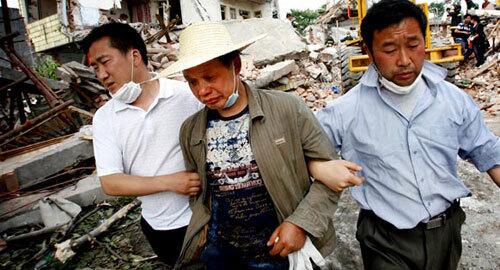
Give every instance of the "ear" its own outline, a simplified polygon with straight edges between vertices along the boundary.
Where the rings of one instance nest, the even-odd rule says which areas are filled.
[[[363,45],[364,47],[364,49],[367,53],[371,62],[373,62],[373,57],[370,49],[365,45]]]
[[[131,49],[132,54],[132,58],[134,62],[134,66],[136,66],[140,64],[141,62],[142,64],[142,57],[140,53],[137,49]]]
[[[235,74],[238,75],[240,74],[241,69],[242,65],[241,58],[242,57],[238,56],[234,59],[233,63],[235,71]]]

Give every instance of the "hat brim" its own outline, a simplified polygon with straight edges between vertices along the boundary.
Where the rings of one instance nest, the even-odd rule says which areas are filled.
[[[245,49],[252,44],[268,35],[266,34],[262,34],[253,38],[226,48],[227,49],[221,51],[209,54],[199,55],[190,56],[182,58],[172,64],[158,74],[157,78],[168,77],[176,74],[185,70],[199,65],[209,61],[218,57],[237,50],[241,51]]]

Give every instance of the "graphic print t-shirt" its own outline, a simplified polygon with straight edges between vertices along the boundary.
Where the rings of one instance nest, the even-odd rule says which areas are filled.
[[[212,213],[208,233],[208,242],[216,246],[234,249],[240,256],[259,261],[265,261],[269,259],[269,249],[266,245],[267,241],[278,224],[275,208],[265,186],[261,176],[250,145],[249,136],[249,130],[250,116],[247,108],[239,114],[229,118],[223,118],[215,112],[210,113],[207,125],[207,179],[209,186]]]

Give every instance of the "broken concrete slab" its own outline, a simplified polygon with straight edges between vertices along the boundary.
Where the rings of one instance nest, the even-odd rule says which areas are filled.
[[[254,18],[241,21],[233,20],[223,21],[229,30],[235,43],[244,41],[251,37],[255,37],[261,34],[267,34],[267,36],[251,45],[243,51],[243,57],[247,57],[245,54],[251,55],[255,65],[259,67],[268,64],[276,63],[285,59],[298,58],[306,49],[306,45],[297,34],[289,22],[283,20],[268,18]]]
[[[312,78],[316,79],[321,75],[323,71],[322,68],[319,67],[315,65],[308,65],[310,66],[306,66],[305,69]]]
[[[307,48],[309,52],[318,52],[324,49],[325,47],[324,45],[320,44],[310,44],[306,46],[308,47]]]
[[[330,36],[333,40],[335,43],[339,43],[347,37],[349,36],[353,38],[353,39],[357,38],[358,35],[356,31],[351,30],[341,27],[331,27],[330,30]]]
[[[88,140],[83,140],[79,138],[79,132],[73,136],[59,143],[21,155],[10,158],[4,161],[0,165],[0,176],[5,175],[14,174],[10,176],[16,179],[20,188],[31,186],[41,180],[62,170],[66,167],[86,159],[94,157],[93,151],[92,142]]]
[[[319,53],[319,60],[325,63],[329,64],[333,62],[333,60],[338,58],[338,52],[336,48],[332,47],[327,47]]]
[[[30,195],[13,199],[0,203],[0,215],[5,219],[0,222],[0,233],[8,229],[21,226],[42,223],[42,218],[37,206],[37,202],[51,193],[49,192],[42,192],[44,193]],[[113,200],[119,197],[117,197],[106,195],[102,190],[99,178],[95,175],[91,175],[79,181],[74,185],[68,187],[49,196],[65,199],[83,207],[109,200]],[[7,212],[17,208],[17,210],[7,214]]]
[[[295,60],[285,60],[287,61],[280,62],[273,65],[270,65],[261,70],[259,75],[253,84],[254,87],[259,88],[263,87],[276,80],[277,80],[293,71],[296,67]]]
[[[313,51],[309,53],[309,57],[311,60],[316,61],[318,60],[320,54],[318,53],[319,52]]]

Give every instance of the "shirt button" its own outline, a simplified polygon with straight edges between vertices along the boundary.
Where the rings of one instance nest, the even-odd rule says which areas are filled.
[[[416,155],[418,152],[416,151],[412,151],[414,152],[412,153]]]
[[[425,180],[423,178],[419,180],[422,182]]]

